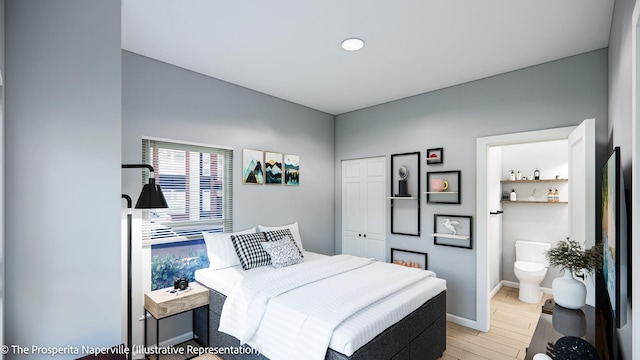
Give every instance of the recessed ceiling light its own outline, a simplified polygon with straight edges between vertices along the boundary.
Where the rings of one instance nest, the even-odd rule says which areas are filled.
[[[341,45],[344,50],[351,51],[356,51],[362,49],[364,46],[364,41],[358,38],[349,38],[345,40],[344,40]]]

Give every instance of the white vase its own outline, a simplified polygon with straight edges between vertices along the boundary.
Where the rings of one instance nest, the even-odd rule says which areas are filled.
[[[571,269],[564,269],[565,273],[563,277],[555,278],[552,283],[553,296],[555,303],[565,308],[572,309],[580,309],[585,305],[586,299],[586,287],[584,283],[574,278]]]

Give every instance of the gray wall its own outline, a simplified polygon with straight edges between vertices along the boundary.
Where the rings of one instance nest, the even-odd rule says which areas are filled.
[[[615,4],[613,21],[609,41],[609,83],[609,113],[608,134],[609,138],[608,147],[609,152],[615,146],[621,146],[621,158],[626,186],[631,189],[632,169],[631,165],[633,148],[632,143],[632,36],[633,29],[632,16],[636,0],[617,0]],[[627,324],[619,330],[619,340],[624,358],[632,359],[632,310],[629,303],[627,311]],[[627,201],[632,201],[628,196]]]
[[[576,125],[588,118],[596,118],[597,143],[606,144],[607,112],[607,49],[596,51],[444,89],[341,115],[336,117],[335,235],[337,252],[341,250],[341,175],[340,160],[381,155],[399,153],[419,150],[424,157],[427,148],[444,147],[444,164],[427,166],[422,162],[422,171],[462,170],[461,205],[426,204],[425,197],[422,193],[421,225],[422,233],[420,238],[388,234],[387,246],[427,252],[429,256],[429,268],[448,281],[447,309],[449,313],[476,321],[476,244],[472,250],[432,245],[433,213],[446,214],[475,215],[476,138],[486,136]],[[421,190],[425,191],[424,179]]]
[[[6,208],[11,210],[5,213],[6,259],[5,326],[7,344],[50,346],[112,346],[121,343],[120,268],[120,200],[121,120],[120,1],[50,0],[6,0],[5,9],[6,61],[5,162]],[[51,359],[50,355],[29,354],[27,359]],[[79,354],[55,356],[62,359],[78,358]],[[19,357],[11,353],[6,357],[11,359]]]
[[[3,87],[4,71],[4,12],[4,0],[0,0],[0,87],[0,214],[5,214],[4,201],[4,91]],[[0,319],[4,319],[4,277],[5,273],[4,250],[4,216],[0,216]],[[5,344],[4,337],[4,321],[0,321],[0,343]],[[0,359],[2,359],[1,354]]]
[[[260,224],[275,225],[298,221],[304,249],[325,254],[333,254],[334,248],[333,198],[334,140],[334,117],[330,115],[135,54],[122,51],[122,96],[123,100],[122,149],[122,162],[141,162],[141,140],[144,136],[230,147],[234,148],[234,229],[243,229]],[[241,178],[242,148],[280,152],[300,155],[300,186],[254,185],[243,185]],[[124,174],[124,192],[139,193],[140,175]]]
[[[126,163],[141,162],[141,140],[143,136],[229,147],[234,148],[233,193],[234,197],[233,212],[234,229],[239,230],[258,225],[277,225],[298,221],[304,249],[325,254],[334,254],[333,184],[334,146],[334,116],[327,114],[129,52],[122,51],[122,104],[123,108],[122,141],[122,161]],[[254,185],[242,185],[241,170],[243,148],[300,154],[300,186]],[[162,325],[161,329],[170,329],[165,338],[170,338],[190,331],[190,316],[178,317],[169,325]],[[123,192],[133,194],[140,192],[140,172],[123,172]]]

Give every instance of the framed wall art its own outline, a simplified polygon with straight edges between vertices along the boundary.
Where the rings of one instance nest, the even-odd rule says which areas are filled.
[[[243,149],[242,168],[242,180],[244,184],[264,184],[264,169],[263,165],[264,161],[264,155],[263,151],[256,150],[250,149]]]
[[[410,152],[412,153],[391,154],[391,192],[390,196],[391,216],[391,233],[394,234],[414,236],[420,236],[420,177],[421,173],[420,166],[420,152]]]
[[[472,216],[448,215],[434,214],[434,232],[432,236],[434,237],[434,244],[439,245],[457,247],[461,248],[472,249],[472,239],[473,227]]]
[[[265,162],[265,184],[282,184],[283,172],[283,153],[270,152],[266,151],[264,160]]]
[[[292,185],[296,186],[299,185],[300,167],[300,160],[299,155],[285,154],[284,157],[284,185]]]

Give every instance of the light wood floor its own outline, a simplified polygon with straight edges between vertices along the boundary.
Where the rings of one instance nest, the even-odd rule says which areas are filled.
[[[447,322],[447,349],[441,359],[446,360],[458,359],[462,360],[473,359],[509,360],[524,359],[527,347],[533,334],[545,300],[552,296],[545,294],[539,304],[528,304],[518,300],[518,289],[503,287],[490,302],[491,318],[491,326],[489,332],[485,333],[452,323]]]

